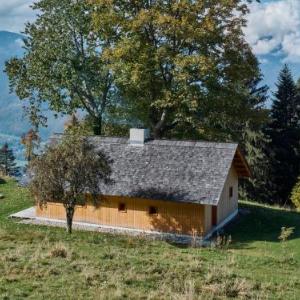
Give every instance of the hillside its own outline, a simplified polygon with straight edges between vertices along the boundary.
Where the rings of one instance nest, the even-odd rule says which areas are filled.
[[[246,203],[241,203],[242,213],[238,220],[226,231],[225,236],[231,236],[232,242],[224,247],[200,249],[175,245],[164,242],[131,237],[88,232],[75,232],[71,237],[62,229],[20,224],[7,218],[10,214],[34,205],[26,189],[17,188],[14,182],[10,181],[5,184],[0,184],[0,192],[6,195],[0,206],[0,299],[74,299],[74,293],[77,299],[235,299],[299,299],[300,291],[300,214],[272,207]],[[295,227],[295,232],[286,242],[280,243],[278,239],[282,226]]]

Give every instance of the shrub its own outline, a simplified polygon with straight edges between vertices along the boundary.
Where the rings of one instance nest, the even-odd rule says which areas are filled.
[[[287,227],[282,227],[281,230],[281,232],[278,238],[281,242],[286,242],[290,236],[294,233],[294,229],[296,228],[292,227],[286,228]]]
[[[232,239],[230,234],[228,237],[224,236],[218,235],[217,238],[216,238],[213,246],[216,248],[221,249],[228,249],[229,245],[232,243]]]
[[[292,191],[291,198],[292,203],[293,203],[298,210],[300,210],[300,178],[299,176],[298,181]]]
[[[50,253],[50,257],[54,257],[55,258],[59,257],[63,258],[67,258],[68,254],[68,250],[67,249],[64,245],[60,244],[56,244],[51,250]]]

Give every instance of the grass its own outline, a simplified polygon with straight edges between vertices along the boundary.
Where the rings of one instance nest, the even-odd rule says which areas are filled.
[[[190,299],[227,299],[231,298],[250,299],[300,299],[300,214],[275,208],[245,202],[240,205],[246,213],[226,230],[226,235],[231,235],[232,241],[226,249],[181,247],[164,242],[147,240],[140,238],[76,231],[70,236],[61,228],[52,228],[21,224],[8,218],[11,213],[19,211],[32,205],[32,200],[25,189],[19,188],[10,180],[0,185],[0,191],[6,198],[0,201],[0,299]],[[282,226],[295,227],[295,231],[288,241],[280,243],[278,239]]]

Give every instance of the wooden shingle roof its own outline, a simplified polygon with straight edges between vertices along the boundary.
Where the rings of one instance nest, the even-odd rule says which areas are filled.
[[[196,141],[186,141],[152,140],[148,141],[142,146],[134,146],[129,143],[128,139],[121,138],[90,137],[91,140],[98,150],[103,151],[106,155],[112,159],[112,175],[113,183],[110,185],[103,185],[102,190],[102,194],[116,196],[124,196],[181,202],[217,205],[219,200],[231,167],[233,164],[239,176],[240,177],[250,177],[251,173],[246,161],[241,153],[237,144],[229,143],[215,143]]]

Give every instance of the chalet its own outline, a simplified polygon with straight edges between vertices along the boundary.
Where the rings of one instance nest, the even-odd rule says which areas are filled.
[[[109,227],[140,232],[171,233],[182,235],[196,235],[204,238],[209,236],[216,230],[222,227],[236,216],[238,212],[238,188],[239,178],[251,176],[249,168],[237,144],[195,141],[149,140],[149,131],[142,129],[130,129],[130,139],[123,138],[91,137],[97,148],[105,153],[113,160],[112,169],[113,184],[109,185],[103,185],[100,205],[96,207],[88,204],[76,207],[74,221],[96,224]],[[38,217],[54,219],[65,219],[65,210],[61,203],[48,202],[47,207],[36,207],[36,213]]]

